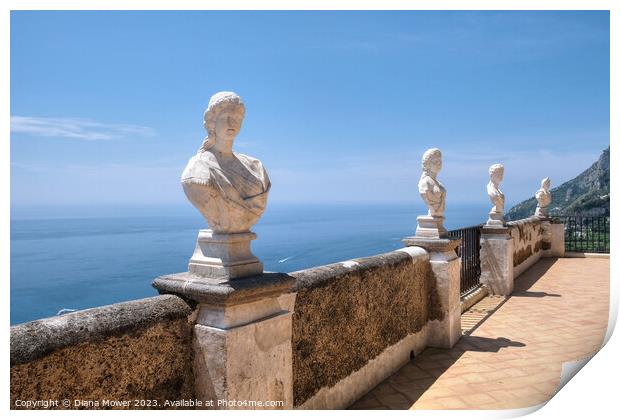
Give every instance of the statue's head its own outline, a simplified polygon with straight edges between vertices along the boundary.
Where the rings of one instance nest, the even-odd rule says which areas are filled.
[[[500,183],[503,179],[504,170],[504,166],[501,164],[495,164],[491,166],[490,165],[489,172],[490,178],[493,182],[498,183]]]
[[[543,179],[541,183],[541,189],[546,190],[548,190],[550,187],[550,179],[547,177]]]
[[[422,167],[423,171],[430,173],[437,174],[441,170],[442,166],[442,155],[440,150],[436,148],[431,148],[426,151],[423,155],[422,160]]]
[[[208,135],[203,144],[202,150],[208,150],[218,139],[221,140],[227,139],[232,141],[239,131],[245,114],[245,106],[239,95],[233,92],[218,92],[211,97],[207,108],[204,113],[204,126],[207,131]]]

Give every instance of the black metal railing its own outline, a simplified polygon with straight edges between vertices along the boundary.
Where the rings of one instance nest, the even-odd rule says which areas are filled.
[[[553,218],[558,220],[564,224],[565,240],[565,252],[571,252],[604,253],[610,253],[610,216],[604,216],[592,217],[586,216],[553,216]]]
[[[481,272],[480,255],[480,245],[481,225],[477,225],[469,227],[457,229],[449,231],[449,237],[461,238],[461,243],[457,250],[457,254],[461,259],[460,286],[460,292],[462,296],[474,290],[480,286],[480,276]]]

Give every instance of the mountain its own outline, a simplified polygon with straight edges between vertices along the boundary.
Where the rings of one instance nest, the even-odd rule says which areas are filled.
[[[585,171],[573,179],[562,184],[555,188],[551,189],[552,200],[550,214],[554,216],[571,215],[594,216],[609,216],[610,206],[610,149],[609,147],[602,152],[598,160]],[[532,197],[512,207],[506,214],[506,220],[516,220],[528,217],[534,214],[537,203],[536,199]]]

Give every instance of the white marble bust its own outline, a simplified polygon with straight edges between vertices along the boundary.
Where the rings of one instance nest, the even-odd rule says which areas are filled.
[[[259,160],[232,150],[233,142],[240,130],[245,112],[245,107],[240,97],[232,92],[219,92],[212,96],[204,116],[204,125],[208,134],[197,154],[190,159],[181,177],[183,188],[188,199],[200,212],[206,220],[211,230],[216,233],[236,233],[249,232],[250,228],[256,223],[264,212],[271,184],[266,171]]]
[[[489,218],[486,224],[490,226],[504,226],[504,206],[505,198],[503,193],[499,188],[499,184],[502,182],[504,173],[504,166],[501,164],[495,164],[489,167],[490,182],[487,185],[487,191],[489,198],[493,205],[492,209],[489,213]]]
[[[442,158],[441,151],[435,147],[426,151],[422,158],[422,168],[423,172],[420,178],[418,185],[419,192],[428,209],[428,216],[435,217],[443,217],[445,209],[446,190],[442,184],[437,180],[437,176],[442,167]]]
[[[497,213],[503,213],[504,209],[504,195],[499,188],[499,184],[502,182],[504,173],[504,166],[500,164],[493,164],[489,169],[490,180],[487,186],[487,192],[491,202],[494,205],[490,212]]]
[[[442,167],[442,156],[440,150],[436,148],[432,148],[427,150],[423,155],[422,160],[422,173],[418,185],[419,194],[428,208],[427,214],[418,216],[417,218],[416,237],[437,238],[445,237],[449,234],[443,226],[446,196],[446,190],[442,184],[437,180],[437,176]]]
[[[535,196],[538,203],[535,213],[535,216],[548,217],[548,207],[551,203],[552,199],[551,194],[549,190],[551,180],[547,177],[541,181],[541,188],[536,192]]]

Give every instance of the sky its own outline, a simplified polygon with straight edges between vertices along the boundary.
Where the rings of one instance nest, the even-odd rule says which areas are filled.
[[[502,188],[510,205],[532,196],[547,175],[556,187],[589,167],[609,144],[609,15],[608,11],[400,12],[244,12],[12,11],[11,16],[11,207],[187,205],[179,177],[189,158],[195,154],[206,134],[201,117],[212,94],[224,90],[236,91],[245,101],[246,117],[233,149],[261,159],[273,183],[269,202],[356,203],[419,202],[420,157],[427,148],[438,147],[443,151],[443,168],[438,177],[446,187],[448,205],[487,203],[488,166],[500,162],[506,167]]]

